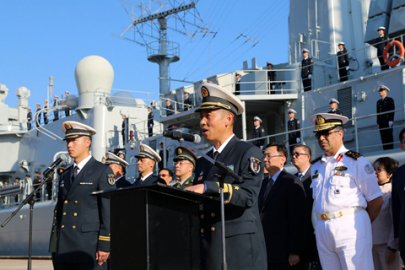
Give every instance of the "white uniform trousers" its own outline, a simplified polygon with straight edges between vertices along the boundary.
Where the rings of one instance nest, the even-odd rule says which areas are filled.
[[[315,229],[317,246],[321,263],[323,269],[330,270],[373,270],[372,243],[371,223],[368,214],[365,210],[359,210],[354,213],[344,216],[325,221],[321,220],[319,216],[316,219]]]

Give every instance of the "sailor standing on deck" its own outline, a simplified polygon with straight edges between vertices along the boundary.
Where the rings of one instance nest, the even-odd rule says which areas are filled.
[[[312,77],[313,67],[314,63],[312,58],[310,57],[309,56],[309,50],[304,48],[302,51],[303,57],[301,65],[301,75],[303,86],[304,92],[312,90]]]
[[[383,201],[381,192],[378,186],[376,176],[372,165],[358,153],[346,149],[343,143],[344,132],[342,127],[348,120],[347,116],[324,113],[320,113],[313,116],[313,120],[315,124],[315,135],[318,139],[318,143],[324,152],[323,156],[315,160],[311,168],[312,189],[314,201],[313,205],[312,216],[316,237],[317,246],[321,263],[323,269],[331,270],[352,269],[373,269],[371,221],[375,219],[379,212]]]
[[[243,113],[244,109],[243,105],[239,99],[216,84],[204,83],[200,89],[203,99],[201,105],[197,110],[200,114],[200,128],[205,139],[214,147],[207,154],[235,172],[241,179],[237,179],[229,174],[224,175],[225,219],[225,226],[226,256],[228,269],[259,270],[267,269],[266,248],[257,204],[259,192],[263,175],[263,166],[261,162],[263,155],[260,149],[247,142],[240,141],[233,132],[235,118]],[[202,268],[212,270],[222,269],[222,256],[221,211],[218,203],[217,207],[205,205],[203,211],[201,220],[202,226],[201,230],[202,252]],[[202,193],[213,196],[219,196],[219,169],[203,158],[199,158],[195,172],[194,185],[185,189],[198,193]]]
[[[53,265],[55,270],[80,270],[107,269],[107,261],[110,251],[110,208],[109,199],[92,196],[92,192],[116,187],[114,176],[110,168],[92,157],[90,151],[92,141],[91,136],[97,132],[89,126],[75,121],[65,121],[62,127],[65,137],[68,152],[74,163],[60,176],[58,198],[54,213],[54,220],[52,228],[50,243]]]

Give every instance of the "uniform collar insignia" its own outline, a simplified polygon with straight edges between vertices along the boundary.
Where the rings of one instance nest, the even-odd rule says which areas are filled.
[[[348,168],[344,166],[339,166],[334,168],[336,169],[334,170],[339,171],[346,171]]]

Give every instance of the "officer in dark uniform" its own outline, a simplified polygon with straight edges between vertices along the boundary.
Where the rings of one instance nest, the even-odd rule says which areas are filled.
[[[299,130],[300,128],[300,121],[296,118],[296,114],[297,112],[293,109],[289,108],[288,113],[289,119],[287,123],[288,132],[289,147],[290,155],[292,155],[293,149],[296,144],[300,144],[301,142],[301,133],[300,131],[292,132],[290,131]]]
[[[339,50],[337,53],[338,66],[339,70],[339,77],[341,82],[346,81],[348,80],[349,60],[348,53],[344,42],[339,42],[338,46]]]
[[[150,108],[149,106],[147,110],[148,112],[148,122],[147,120],[148,128],[148,136],[151,137],[153,136],[154,117],[152,110],[151,106]]]
[[[380,26],[377,31],[378,31],[379,37],[377,38],[375,47],[377,48],[377,56],[379,60],[381,70],[385,70],[389,69],[389,66],[385,63],[384,56],[384,49],[389,40],[387,36],[386,35],[386,28],[382,26]]]
[[[194,154],[192,150],[186,147],[181,146],[176,148],[175,152],[176,156],[173,160],[175,163],[175,173],[177,181],[173,186],[180,189],[184,189],[189,186],[193,184],[194,175],[193,174],[195,167],[197,158],[195,154]]]
[[[104,164],[108,165],[114,173],[116,185],[117,188],[122,188],[126,187],[131,186],[130,182],[126,180],[125,175],[125,169],[128,165],[128,164],[125,160],[110,152],[107,152],[104,162]]]
[[[304,90],[305,92],[308,91],[312,90],[312,79],[313,65],[314,63],[312,58],[310,57],[309,56],[309,50],[307,49],[303,49],[302,54],[303,52],[303,57],[301,65],[301,76],[303,84]]]
[[[381,98],[377,102],[376,110],[377,112],[377,123],[379,127],[380,133],[381,138],[384,150],[393,149],[393,128],[395,112],[395,105],[394,100],[390,97],[388,97],[388,92],[391,90],[387,86],[383,85],[379,85],[379,94]]]
[[[156,163],[161,161],[160,156],[152,148],[145,144],[141,144],[139,153],[136,156],[138,160],[137,163],[137,167],[139,172],[139,176],[132,185],[135,186],[140,186],[153,185],[158,182],[158,177],[153,174],[154,168]]]
[[[256,116],[253,118],[254,122],[254,128],[252,134],[252,139],[264,137],[265,135],[265,131],[263,127],[261,126],[262,122],[262,120],[260,117]],[[252,141],[252,143],[262,149],[263,145],[264,147],[265,139],[259,139],[261,140],[256,140]]]
[[[226,255],[228,269],[267,269],[266,248],[257,204],[259,192],[263,176],[262,151],[248,142],[240,141],[233,133],[233,126],[236,116],[241,115],[245,109],[239,99],[216,84],[204,83],[201,87],[201,93],[203,98],[201,106],[196,110],[200,112],[200,126],[203,137],[214,147],[206,154],[222,163],[239,175],[240,179],[226,173],[221,173],[219,169],[203,158],[198,159],[195,174],[194,185],[185,189],[198,193],[202,193],[212,196],[219,196],[219,174],[224,182],[225,207]],[[222,252],[220,207],[206,204],[201,214],[202,268],[211,270],[222,269]]]
[[[54,221],[51,234],[50,249],[55,270],[76,270],[107,269],[107,261],[110,250],[110,208],[109,199],[92,196],[92,192],[116,187],[114,176],[110,168],[93,158],[90,153],[91,137],[97,132],[87,125],[74,121],[65,121],[62,127],[67,145],[68,153],[75,163],[65,170],[59,178],[59,187],[58,198],[54,213]]]
[[[328,113],[332,113],[342,115],[342,113],[339,109],[338,107],[339,105],[339,101],[337,99],[333,98],[331,98],[329,102],[330,110],[329,109]]]
[[[187,111],[193,107],[193,103],[190,97],[190,94],[189,93],[185,91],[184,94],[184,102],[183,100],[184,106],[184,111]]]
[[[31,130],[32,126],[31,122],[32,120],[32,113],[30,108],[28,108],[27,111],[27,129],[30,130]]]

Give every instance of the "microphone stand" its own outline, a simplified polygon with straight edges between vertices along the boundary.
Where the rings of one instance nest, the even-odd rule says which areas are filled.
[[[221,233],[222,255],[222,269],[227,270],[226,250],[225,227],[225,211],[224,188],[224,184],[225,177],[228,173],[240,182],[242,178],[224,164],[210,157],[198,149],[193,147],[190,143],[185,143],[184,139],[180,139],[179,141],[181,145],[184,145],[194,150],[209,162],[221,171],[214,175],[216,176],[219,182],[220,203],[221,219]]]
[[[32,241],[33,213],[33,209],[35,202],[35,197],[37,192],[41,189],[44,184],[48,182],[53,180],[54,172],[54,170],[52,170],[47,173],[44,177],[43,181],[29,194],[27,196],[23,201],[21,201],[17,208],[6,218],[0,226],[2,228],[4,228],[21,209],[24,205],[28,204],[30,205],[29,210],[29,229],[28,250],[28,262],[27,269],[30,270],[32,269]]]

